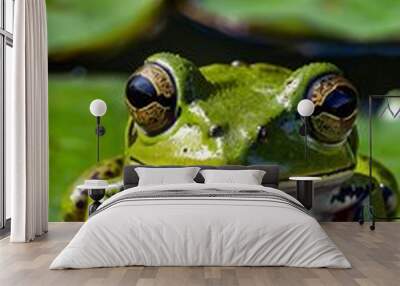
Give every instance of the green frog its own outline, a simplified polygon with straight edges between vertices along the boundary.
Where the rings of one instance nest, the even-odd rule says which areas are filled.
[[[290,193],[294,193],[295,185],[288,178],[292,176],[320,176],[323,180],[316,187],[316,205],[314,211],[320,218],[350,220],[357,218],[362,202],[369,196],[367,158],[357,154],[358,142],[356,123],[358,108],[358,96],[356,88],[345,78],[337,67],[328,63],[312,63],[293,71],[286,68],[263,63],[250,64],[236,60],[229,64],[213,64],[199,68],[189,60],[171,53],[159,53],[146,58],[144,65],[136,70],[127,81],[124,98],[129,114],[125,135],[125,153],[115,158],[104,160],[83,174],[77,183],[85,179],[105,179],[111,181],[121,181],[123,166],[135,164],[152,165],[226,165],[277,164],[281,165],[280,188]],[[373,162],[374,187],[371,196],[379,214],[388,215],[396,212],[399,204],[397,183],[391,173],[378,162]],[[87,192],[73,189],[70,203],[64,207],[65,220],[84,220],[87,212]],[[314,113],[308,118],[301,118],[296,109],[299,101],[306,98],[310,99],[315,107]],[[307,136],[308,156],[304,153],[305,143],[304,136]],[[107,197],[113,195],[116,190],[107,193]],[[308,127],[306,133],[305,122]]]

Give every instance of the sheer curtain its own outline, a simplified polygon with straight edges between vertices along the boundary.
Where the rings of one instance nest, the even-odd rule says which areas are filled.
[[[48,99],[47,35],[47,28],[45,0],[17,0],[15,4],[14,70],[13,77],[14,92],[6,100],[6,187],[11,189],[11,231],[10,242],[28,242],[47,231],[48,225]]]

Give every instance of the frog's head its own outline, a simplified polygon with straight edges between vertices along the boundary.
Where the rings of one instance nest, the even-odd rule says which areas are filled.
[[[336,67],[330,64],[320,63],[305,66],[293,72],[284,68],[261,63],[249,65],[237,63],[231,65],[217,64],[199,68],[184,58],[168,53],[160,53],[149,57],[141,67],[129,78],[126,89],[126,102],[131,115],[126,133],[126,164],[139,163],[153,165],[180,165],[203,164],[207,165],[276,163],[281,164],[283,177],[294,174],[327,175],[353,169],[356,163],[357,135],[354,127],[357,111],[357,92]],[[308,120],[310,128],[308,135],[309,149],[308,162],[304,156],[304,138],[299,131],[303,124],[296,110],[297,104],[303,98],[310,98],[315,103],[315,112]]]

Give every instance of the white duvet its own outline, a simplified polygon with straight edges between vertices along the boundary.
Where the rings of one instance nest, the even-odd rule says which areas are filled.
[[[180,184],[178,185],[146,186],[131,188],[115,195],[102,204],[98,212],[86,222],[72,240],[51,264],[50,269],[108,267],[135,265],[158,266],[278,266],[351,268],[350,263],[327,235],[316,220],[298,208],[279,200],[248,197],[195,197],[147,198],[124,200],[137,192],[179,190],[197,191],[205,193],[211,189],[219,191],[259,190],[294,203],[301,204],[292,197],[276,189],[253,185],[209,184]]]

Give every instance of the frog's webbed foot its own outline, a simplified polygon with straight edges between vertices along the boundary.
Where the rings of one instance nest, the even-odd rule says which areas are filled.
[[[111,181],[116,181],[120,180],[122,172],[123,166],[123,158],[124,157],[120,156],[109,160],[105,160],[101,162],[97,165],[91,168],[82,175],[74,185],[71,191],[71,194],[67,200],[63,203],[64,221],[84,221],[87,215],[88,197],[87,190],[81,190],[76,188],[77,185],[83,183],[84,180],[93,179],[99,179]],[[110,190],[106,192],[106,197],[112,196],[115,192],[115,190]]]
[[[346,209],[338,213],[335,218],[337,220],[359,220],[362,215],[364,202],[369,196],[371,205],[373,206],[374,215],[378,217],[389,217],[396,216],[400,208],[399,199],[399,192],[397,183],[392,173],[385,167],[377,161],[372,161],[372,182],[370,182],[369,175],[369,161],[367,156],[359,156],[356,170],[352,178],[345,182],[341,187],[339,192],[332,197],[331,204],[336,202],[343,203],[347,200],[351,200],[354,201],[351,208]]]
[[[339,221],[354,221],[358,220],[362,217],[363,207],[364,203],[368,197],[370,193],[370,182],[369,177],[363,174],[355,173],[351,178],[343,183],[340,188],[338,192],[331,197],[330,203],[333,205],[337,204],[342,205],[346,205],[348,206],[335,213],[334,219],[332,220]],[[374,177],[373,179],[371,196],[376,196],[377,193],[379,193],[378,187],[378,183]],[[380,204],[381,206],[382,202],[381,200]]]

